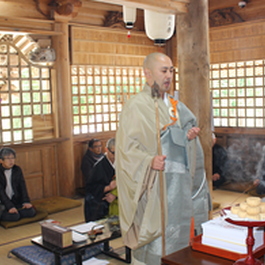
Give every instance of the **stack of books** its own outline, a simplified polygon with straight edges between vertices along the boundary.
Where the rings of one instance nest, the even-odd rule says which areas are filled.
[[[219,217],[208,221],[202,224],[203,233],[202,234],[202,244],[234,252],[245,254],[247,253],[247,248],[246,239],[248,235],[248,228],[243,226],[239,226],[231,224],[226,221],[221,217]],[[264,244],[264,231],[263,227],[259,228],[255,227],[253,230],[253,234],[255,241],[253,248],[253,252],[259,247]]]

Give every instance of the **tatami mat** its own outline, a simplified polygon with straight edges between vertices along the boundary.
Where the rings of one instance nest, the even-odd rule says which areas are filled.
[[[7,229],[0,227],[0,265],[16,265],[27,264],[14,256],[13,255],[11,259],[7,257],[9,251],[14,248],[31,244],[30,240],[34,237],[39,236],[41,232],[40,225],[37,221],[36,223],[29,224]],[[83,199],[81,199],[82,205],[78,207],[68,210],[54,214],[50,214],[48,218],[59,221],[62,226],[72,226],[76,224],[84,223],[83,204]],[[100,254],[99,258],[106,259],[110,261],[110,265],[121,265],[127,264],[112,258]],[[117,239],[110,242],[110,244],[113,248],[117,248],[123,246],[121,239]]]
[[[27,264],[14,257],[10,259],[7,256],[8,252],[12,249],[16,247],[23,246],[31,244],[30,239],[33,237],[40,235],[41,232],[39,223],[31,223],[33,224],[23,225],[23,226],[6,229],[0,226],[0,255],[1,265],[16,265]],[[83,208],[83,204],[81,206],[65,211],[49,215],[48,219],[53,219],[59,221],[64,226],[70,226],[84,222]],[[213,197],[213,201],[220,203],[220,207],[219,209],[237,202],[238,203],[243,201],[250,195],[224,190],[220,190],[218,189],[213,191],[212,195]],[[121,265],[127,264],[122,262],[115,259],[112,259],[100,253],[100,258],[109,260],[111,265]],[[114,248],[117,248],[123,245],[121,239],[111,241],[110,245]],[[82,203],[84,201],[81,199]]]

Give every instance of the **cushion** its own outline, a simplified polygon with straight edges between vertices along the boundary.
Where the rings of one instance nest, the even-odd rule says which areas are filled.
[[[262,198],[265,197],[265,194],[258,194],[255,189],[253,189],[248,192],[248,193],[250,196],[254,196]]]
[[[34,222],[39,221],[47,217],[48,216],[48,212],[44,210],[40,209],[36,209],[36,215],[33,217],[27,218],[23,218],[17,221],[0,221],[0,224],[5,228],[10,228]]]
[[[54,259],[54,255],[53,253],[38,246],[34,245],[29,245],[31,246],[24,246],[13,249],[9,252],[11,253],[22,260],[32,265],[53,265],[55,264]],[[85,251],[84,255],[82,255],[82,260],[85,260],[90,258],[96,255],[100,254],[103,248],[103,243],[101,244],[96,245],[86,248]],[[64,265],[70,265],[75,264],[75,253],[70,253],[72,254],[68,254],[61,257],[61,264]]]
[[[50,214],[65,210],[77,207],[81,205],[82,205],[81,201],[67,198],[58,196],[52,196],[54,197],[50,197],[42,199],[32,201],[32,203],[36,208],[45,210],[46,211]]]
[[[245,193],[247,191],[250,186],[250,182],[241,182],[243,181],[233,182],[232,181],[230,182],[228,181],[224,183],[218,188],[222,190],[227,190],[232,191]]]

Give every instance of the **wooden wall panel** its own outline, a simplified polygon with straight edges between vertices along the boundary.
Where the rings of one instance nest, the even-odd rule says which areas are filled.
[[[219,63],[226,62],[243,61],[259,59],[265,59],[265,20],[258,20],[260,21],[239,23],[224,27],[218,27],[210,29],[210,47],[211,63]]]
[[[32,149],[34,150],[29,150],[22,154],[19,152],[18,151],[17,156],[16,163],[22,167],[23,164],[23,171],[25,175],[35,174],[40,172],[42,171],[41,158],[41,152],[40,150],[36,150]]]
[[[35,177],[29,176],[25,176],[26,180],[27,187],[29,195],[29,196],[31,200],[40,199],[44,197],[43,184],[43,176],[33,176]]]
[[[32,200],[39,198],[42,198],[44,194],[43,189],[43,177],[44,177],[42,169],[41,152],[40,150],[27,150],[26,152],[22,152],[18,151],[17,154],[16,164],[20,166],[22,168],[25,179],[27,186],[29,195]]]
[[[36,142],[36,140],[50,139],[54,137],[55,137],[54,126],[53,114],[48,114],[46,115],[33,115],[32,119],[33,125],[33,138]]]
[[[57,163],[59,162],[57,159],[57,150],[56,146],[52,145],[48,146],[43,149],[42,150],[42,156],[41,158],[42,162],[43,170],[42,170],[44,178],[43,179],[43,183],[44,197],[48,197],[56,195],[59,195],[59,184],[60,186],[57,168]],[[61,177],[62,181],[64,180],[63,176]]]
[[[20,166],[22,169],[28,190],[29,195],[31,200],[39,199],[45,197],[55,196],[58,195],[59,186],[57,167],[58,169],[57,152],[57,145],[49,143],[48,144],[32,145],[28,146],[20,145],[10,146],[14,148],[17,154],[16,164]]]
[[[75,162],[74,160],[75,168],[75,180],[76,188],[84,187],[84,181],[81,169],[81,165],[82,159],[86,151],[87,147],[87,144],[84,140],[83,144],[82,142],[79,142],[75,143],[74,148],[74,156]]]
[[[127,36],[127,30],[122,30],[107,28],[109,29],[104,28],[86,27],[88,28],[72,26],[71,29],[71,48],[72,64],[87,65],[101,65],[124,66],[141,66],[146,55],[153,52],[160,51],[164,51],[164,48],[161,48],[154,45],[152,40],[148,39],[145,33],[141,32],[132,31],[130,39]]]

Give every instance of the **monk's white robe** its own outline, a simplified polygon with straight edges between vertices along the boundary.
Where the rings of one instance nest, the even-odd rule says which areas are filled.
[[[198,235],[202,233],[202,229],[201,224],[208,220],[209,210],[212,210],[212,202],[211,200],[205,173],[204,162],[204,156],[201,144],[198,136],[195,141],[191,141],[188,152],[188,156],[190,160],[190,172],[193,179],[192,197],[193,205],[193,215],[194,217],[196,234]]]
[[[150,168],[152,159],[157,153],[156,120],[154,100],[151,96],[151,88],[145,84],[144,90],[127,102],[123,108],[116,137],[115,159],[119,201],[120,224],[124,243],[133,250],[133,264],[145,264],[150,265],[161,264],[161,226],[159,180],[158,172]],[[193,215],[193,203],[207,194],[206,185],[199,191],[199,195],[195,194],[198,190],[197,183],[194,188],[194,180],[197,176],[196,169],[191,172],[190,164],[197,165],[197,156],[190,157],[194,143],[197,147],[196,140],[188,141],[187,132],[191,127],[196,126],[195,117],[180,101],[177,106],[179,119],[175,124],[168,127],[161,134],[162,153],[167,156],[166,161],[166,167],[164,172],[165,190],[166,248],[167,255],[188,245],[190,234],[190,220]],[[161,98],[158,98],[160,129],[171,122],[169,109]],[[208,214],[208,207],[204,208],[207,203],[203,203],[202,212]],[[198,185],[204,177],[199,176]],[[192,200],[194,193],[196,198]],[[200,207],[202,202],[197,203]],[[194,151],[198,153],[198,148]]]

